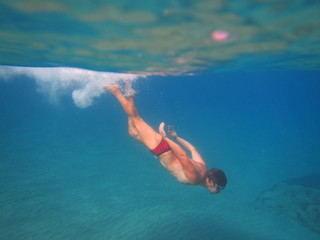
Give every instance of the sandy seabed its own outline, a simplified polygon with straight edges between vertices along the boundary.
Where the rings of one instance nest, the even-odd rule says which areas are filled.
[[[8,142],[1,142],[2,151],[1,155],[2,163],[1,168],[0,239],[12,240],[77,239],[103,240],[108,239],[206,239],[237,240],[260,239],[264,240],[279,239],[308,239],[313,240],[319,239],[319,234],[311,228],[290,216],[295,212],[288,205],[287,209],[288,215],[269,208],[275,201],[268,201],[266,197],[277,195],[279,191],[262,193],[256,192],[256,198],[243,196],[240,199],[238,190],[231,185],[221,194],[214,196],[200,188],[180,185],[153,161],[143,163],[144,169],[134,164],[142,158],[152,158],[148,152],[130,148],[130,144],[115,147],[111,150],[102,150],[100,142],[96,143],[97,148],[88,148],[85,154],[82,150],[88,145],[87,141],[74,139],[74,143],[60,142],[48,142],[40,147],[35,142],[40,142],[44,139],[34,139],[31,144],[20,142],[20,150],[13,144],[8,148]],[[127,155],[136,156],[126,162],[127,169],[121,168],[121,160],[127,159]],[[113,161],[113,165],[106,164],[105,158]],[[76,149],[72,147],[76,140]],[[55,162],[47,161],[54,158]],[[282,193],[289,195],[282,189]]]

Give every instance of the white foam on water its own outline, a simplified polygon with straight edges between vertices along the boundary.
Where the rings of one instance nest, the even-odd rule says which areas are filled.
[[[5,66],[0,66],[0,80],[9,81],[21,76],[26,76],[35,80],[39,91],[47,95],[51,102],[56,102],[62,94],[71,93],[76,106],[80,108],[85,108],[92,105],[94,98],[98,97],[105,92],[104,86],[115,84],[121,85],[125,82],[129,82],[131,84],[139,78],[144,77],[144,75],[120,73],[100,72],[76,68],[60,67],[27,67]]]

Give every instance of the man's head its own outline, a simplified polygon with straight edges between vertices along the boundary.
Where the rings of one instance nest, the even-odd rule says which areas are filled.
[[[215,168],[211,168],[213,169],[208,170],[205,180],[206,181],[206,185],[208,189],[211,193],[218,193],[225,188],[225,187],[227,183],[227,179],[225,174],[221,169]]]

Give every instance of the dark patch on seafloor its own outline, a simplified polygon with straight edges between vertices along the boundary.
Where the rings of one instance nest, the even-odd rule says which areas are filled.
[[[277,213],[288,217],[294,220],[298,223],[307,228],[320,234],[320,182],[319,180],[320,174],[315,174],[308,176],[286,180],[285,182],[279,184],[274,186],[274,187],[263,192],[259,198],[259,202],[268,208],[271,209]]]
[[[290,179],[285,181],[285,183],[291,184],[300,185],[304,187],[312,188],[320,190],[320,173],[316,173],[318,174],[314,174],[301,177]]]

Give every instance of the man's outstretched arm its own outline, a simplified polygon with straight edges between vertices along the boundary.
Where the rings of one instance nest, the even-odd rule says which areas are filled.
[[[197,150],[192,144],[185,140],[179,137],[178,136],[173,127],[174,126],[168,126],[168,131],[169,135],[186,149],[191,153],[192,157],[193,160],[200,163],[204,164],[206,166],[205,162],[204,161],[201,156]]]
[[[159,127],[159,131],[163,138],[168,144],[170,146],[171,150],[175,155],[181,164],[185,175],[190,183],[193,184],[197,183],[200,180],[200,176],[197,170],[193,164],[184,150],[176,143],[167,137],[165,132],[163,128],[164,128],[164,123],[161,123]]]

